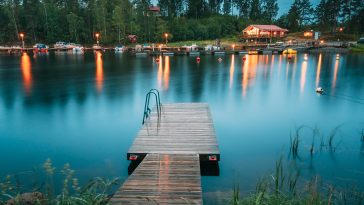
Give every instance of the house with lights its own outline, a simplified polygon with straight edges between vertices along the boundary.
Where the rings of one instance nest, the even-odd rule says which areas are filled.
[[[287,29],[274,25],[250,25],[242,31],[242,38],[248,40],[258,40],[256,41],[264,40],[272,38],[283,38],[287,35],[288,31]]]

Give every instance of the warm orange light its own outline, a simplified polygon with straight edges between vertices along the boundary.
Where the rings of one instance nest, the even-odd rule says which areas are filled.
[[[300,83],[301,93],[303,93],[305,86],[306,81],[307,65],[307,61],[303,61],[302,63],[301,72],[301,81]]]
[[[340,26],[339,31],[342,32],[343,30],[342,26],[341,28]]]
[[[231,57],[230,72],[230,81],[229,86],[230,84],[230,89],[232,88],[234,75],[235,65],[235,55],[232,55]]]
[[[24,52],[22,56],[21,57],[21,67],[23,79],[24,88],[27,95],[28,95],[31,93],[32,81],[31,64],[31,62],[30,58],[27,53]]]
[[[97,38],[101,35],[98,33],[95,34],[96,38]]]
[[[24,38],[24,33],[20,33],[19,36],[22,38]]]
[[[312,37],[313,36],[313,32],[311,32],[307,31],[309,32],[304,32],[304,36],[307,37]]]
[[[103,71],[103,63],[102,56],[101,52],[98,51],[94,54],[96,54],[96,84],[96,88],[98,92],[101,92],[103,87],[104,74]]]
[[[322,44],[325,42],[322,40],[319,42]]]
[[[335,88],[336,87],[337,79],[338,72],[339,66],[339,60],[336,60],[335,62],[334,69],[334,73],[332,85],[332,88]]]
[[[319,84],[321,70],[322,58],[322,54],[320,54],[319,57],[317,65],[316,80],[316,88]]]
[[[168,33],[165,33],[165,37],[167,38],[168,37]]]
[[[164,89],[167,90],[168,90],[169,86],[170,72],[170,58],[169,56],[165,56],[164,74]]]

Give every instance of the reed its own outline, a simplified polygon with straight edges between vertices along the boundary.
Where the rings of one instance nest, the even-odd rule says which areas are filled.
[[[66,164],[58,173],[56,168],[52,165],[52,161],[48,158],[43,165],[43,169],[45,177],[45,181],[40,183],[32,183],[41,186],[32,188],[32,193],[38,192],[42,197],[42,199],[34,199],[34,204],[60,205],[87,204],[98,205],[106,205],[109,199],[112,187],[120,184],[120,180],[117,178],[110,180],[97,177],[91,180],[85,185],[81,187],[78,182],[78,178],[74,177],[75,171],[71,169],[70,164]],[[11,199],[14,205],[23,205],[21,198],[21,193],[29,193],[29,190],[23,190],[19,179],[14,175],[8,175],[4,180],[0,181],[0,204],[4,204]],[[56,174],[62,174],[62,187],[60,193],[55,193],[56,188],[54,185],[54,179]]]
[[[294,158],[298,157],[298,150],[300,142],[300,132],[303,127],[303,126],[300,127],[295,130],[293,137],[291,133],[290,140],[290,152]]]
[[[328,137],[328,144],[330,149],[335,148],[333,149],[337,148],[333,146],[333,144],[335,137],[340,130],[341,125],[337,126],[330,132],[330,133]]]

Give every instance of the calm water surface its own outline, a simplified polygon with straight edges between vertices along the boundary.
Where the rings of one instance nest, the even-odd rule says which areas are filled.
[[[162,102],[208,102],[211,107],[221,153],[220,176],[202,178],[205,201],[212,204],[231,190],[234,184],[239,184],[243,192],[254,190],[257,179],[272,173],[276,161],[282,156],[289,165],[293,164],[301,170],[304,178],[320,175],[323,181],[340,186],[353,185],[364,186],[364,145],[360,140],[360,133],[364,126],[364,55],[341,55],[338,61],[335,54],[319,54],[309,55],[306,62],[303,55],[299,54],[289,61],[285,55],[250,55],[244,62],[241,56],[223,56],[220,64],[215,56],[202,56],[199,65],[193,56],[163,57],[158,65],[152,57],[139,58],[127,55],[120,55],[112,53],[76,55],[52,53],[44,56],[23,55],[16,56],[0,55],[0,177],[10,173],[26,173],[35,166],[40,166],[47,158],[51,158],[55,166],[60,168],[66,163],[70,163],[79,178],[83,181],[95,176],[127,178],[128,163],[126,153],[141,125],[145,94],[151,87],[161,90]],[[335,151],[319,148],[320,140],[316,137],[314,154],[310,158],[309,147],[312,141],[312,130],[308,128],[303,129],[300,149],[300,160],[292,161],[289,157],[290,133],[302,125],[319,128],[325,139],[336,126],[341,126],[334,139]],[[315,93],[316,86],[322,86],[328,94],[320,96]]]

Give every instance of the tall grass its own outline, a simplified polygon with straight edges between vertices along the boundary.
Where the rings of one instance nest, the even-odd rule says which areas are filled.
[[[307,182],[303,180],[300,180],[300,176],[301,170],[297,170],[288,172],[284,172],[282,157],[276,163],[275,171],[272,176],[272,180],[266,180],[270,178],[266,178],[258,181],[254,192],[246,196],[239,196],[239,188],[234,187],[232,204],[235,205],[307,205],[333,205],[337,204],[354,205],[361,205],[364,201],[364,192],[357,189],[338,189],[331,185],[325,185],[317,175]]]
[[[120,180],[117,178],[110,180],[97,177],[91,180],[83,186],[80,186],[78,180],[75,176],[75,171],[71,169],[70,164],[65,164],[61,170],[57,171],[56,167],[54,167],[51,160],[47,159],[43,165],[43,169],[45,177],[44,181],[39,183],[33,183],[32,193],[36,193],[39,197],[38,199],[34,199],[36,204],[59,205],[106,205],[109,199],[112,187],[119,184]],[[21,182],[17,179],[16,175],[8,175],[4,180],[0,181],[0,204],[6,204],[7,201],[11,200],[12,204],[17,205],[23,205],[24,203],[22,198],[22,194],[30,191],[21,188]],[[55,177],[59,172],[62,176],[62,186],[59,193],[56,193],[55,189],[56,189],[54,181]]]

